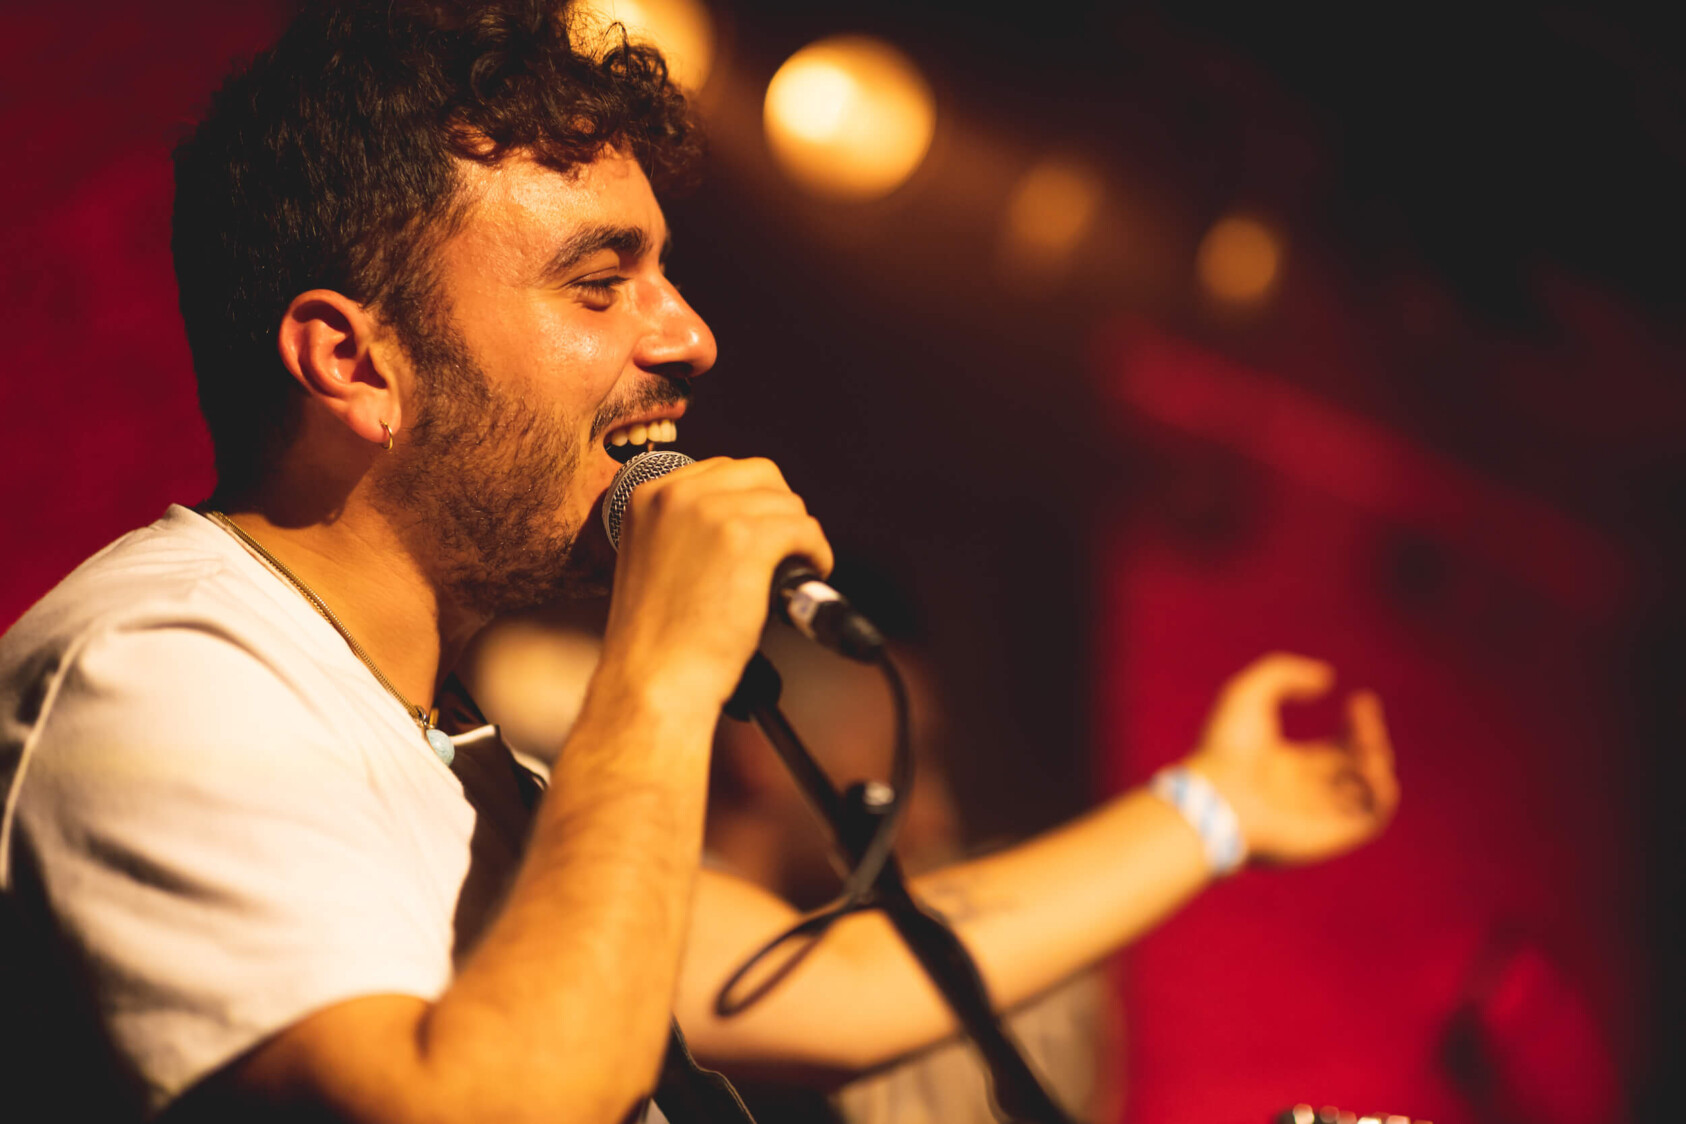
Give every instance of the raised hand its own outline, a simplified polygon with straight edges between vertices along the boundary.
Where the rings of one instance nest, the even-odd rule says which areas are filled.
[[[1283,702],[1309,700],[1327,693],[1334,681],[1334,669],[1322,661],[1279,652],[1258,659],[1225,683],[1210,713],[1199,746],[1185,764],[1208,779],[1233,806],[1252,858],[1269,862],[1302,863],[1332,857],[1368,841],[1386,826],[1398,805],[1399,793],[1389,738],[1379,698],[1371,691],[1356,691],[1346,699],[1345,731],[1333,740],[1292,742],[1281,732],[1280,707]]]

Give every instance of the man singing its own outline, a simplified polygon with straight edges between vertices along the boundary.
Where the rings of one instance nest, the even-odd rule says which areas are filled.
[[[789,555],[829,570],[831,549],[772,463],[715,458],[637,489],[616,560],[603,658],[543,796],[449,676],[467,640],[494,615],[563,596],[610,573],[593,511],[617,468],[610,446],[673,441],[692,383],[715,362],[714,338],[663,273],[669,234],[653,189],[683,172],[696,141],[685,106],[652,50],[571,43],[567,13],[542,0],[311,3],[273,48],[229,79],[178,154],[173,243],[182,307],[219,474],[215,496],[124,537],[68,576],[0,640],[0,869],[11,939],[63,961],[43,1007],[84,1017],[87,1074],[113,1073],[137,1115],[373,1121],[624,1121],[650,1093],[676,1012],[698,1055],[719,1065],[847,1074],[883,1063],[955,1032],[947,1011],[884,921],[867,914],[845,920],[787,984],[739,1019],[716,1018],[712,1000],[731,971],[794,917],[785,903],[698,864],[711,732],[764,623],[772,570]],[[1024,1000],[1128,942],[1246,857],[1305,862],[1346,851],[1381,830],[1398,798],[1377,700],[1356,694],[1345,743],[1290,746],[1276,727],[1277,704],[1329,688],[1325,665],[1280,655],[1254,665],[1226,686],[1200,745],[1180,769],[1020,848],[920,878],[914,890],[952,918],[1001,1007]]]

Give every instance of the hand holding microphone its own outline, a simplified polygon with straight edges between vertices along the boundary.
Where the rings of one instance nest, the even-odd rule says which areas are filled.
[[[778,616],[807,637],[847,657],[864,662],[872,662],[883,648],[883,637],[873,625],[852,608],[844,598],[822,580],[813,563],[799,553],[789,554],[778,563],[771,584],[771,608]],[[613,480],[605,496],[602,513],[609,542],[619,550],[623,523],[637,487],[697,462],[671,449],[642,452],[628,460]]]

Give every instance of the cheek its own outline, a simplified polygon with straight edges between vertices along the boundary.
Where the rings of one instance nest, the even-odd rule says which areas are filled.
[[[560,330],[546,342],[544,349],[552,375],[584,391],[610,384],[617,378],[621,367],[619,351],[601,335],[577,328]]]
[[[607,325],[596,321],[603,314],[577,309],[562,311],[551,308],[539,308],[527,320],[524,343],[529,362],[547,380],[573,386],[588,394],[590,387],[613,383],[625,361],[624,350]]]
[[[608,334],[545,307],[517,307],[504,309],[493,332],[487,333],[483,358],[491,376],[536,407],[543,403],[552,415],[568,421],[570,429],[587,427],[619,378],[625,360]]]

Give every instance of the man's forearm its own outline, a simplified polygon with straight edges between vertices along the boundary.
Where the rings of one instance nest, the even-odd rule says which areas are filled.
[[[1210,878],[1199,839],[1173,808],[1137,789],[1054,831],[999,853],[948,868],[913,881],[915,895],[947,917],[977,961],[997,1009],[1015,1006],[1141,935],[1198,892]],[[886,921],[876,914],[860,914],[839,924],[810,959],[762,1002],[739,1017],[721,1020],[713,1012],[714,996],[745,954],[795,919],[777,899],[741,882],[704,872],[680,990],[680,1015],[695,1048],[719,1062],[853,1072],[873,1067],[953,1034],[957,1028],[945,1004]],[[724,932],[722,918],[732,918],[731,932]]]
[[[1012,1006],[1138,937],[1199,891],[1213,877],[1205,843],[1181,812],[1145,790],[1134,790],[1063,827],[1012,849],[916,880],[914,893],[948,916],[977,961],[997,1008]],[[736,1020],[714,1018],[713,996],[747,955],[791,923],[793,914],[774,899],[740,882],[709,876],[700,883],[680,993],[680,1013],[697,1048],[718,1059],[854,1071],[873,1066],[946,1036],[954,1028],[945,1007],[883,918],[866,913],[842,922],[817,953],[763,1003]],[[1309,742],[1287,740],[1280,729],[1279,707],[1285,700],[1313,698],[1329,689],[1334,670],[1325,663],[1277,652],[1256,661],[1225,683],[1186,767],[1206,781],[1234,815],[1241,853],[1284,864],[1330,859],[1370,840],[1385,827],[1400,800],[1391,747],[1378,698],[1365,690],[1347,699],[1347,726],[1341,737]]]
[[[481,1064],[534,1072],[510,1073],[511,1088],[542,1089],[545,1082],[528,1080],[565,1065],[590,1084],[622,1076],[634,1094],[649,1091],[660,1063],[701,844],[709,722],[677,722],[654,707],[626,708],[609,703],[599,729],[585,725],[560,757],[522,868],[499,917],[432,1014],[427,1045],[449,1067],[460,1049],[479,1052]],[[492,1056],[511,1044],[516,1058]]]
[[[970,948],[998,1005],[1015,1005],[1146,933],[1204,888],[1212,877],[1198,837],[1174,808],[1139,788],[1025,844],[914,880],[920,898],[950,919]]]
[[[609,683],[593,694],[552,775],[552,784],[538,811],[526,857],[498,917],[444,994],[431,1004],[404,997],[366,996],[310,1016],[261,1048],[236,1076],[237,1085],[265,1102],[287,1101],[343,1119],[377,1121],[456,1119],[618,1121],[653,1084],[659,1067],[699,855],[712,713],[661,705],[640,688]]]

